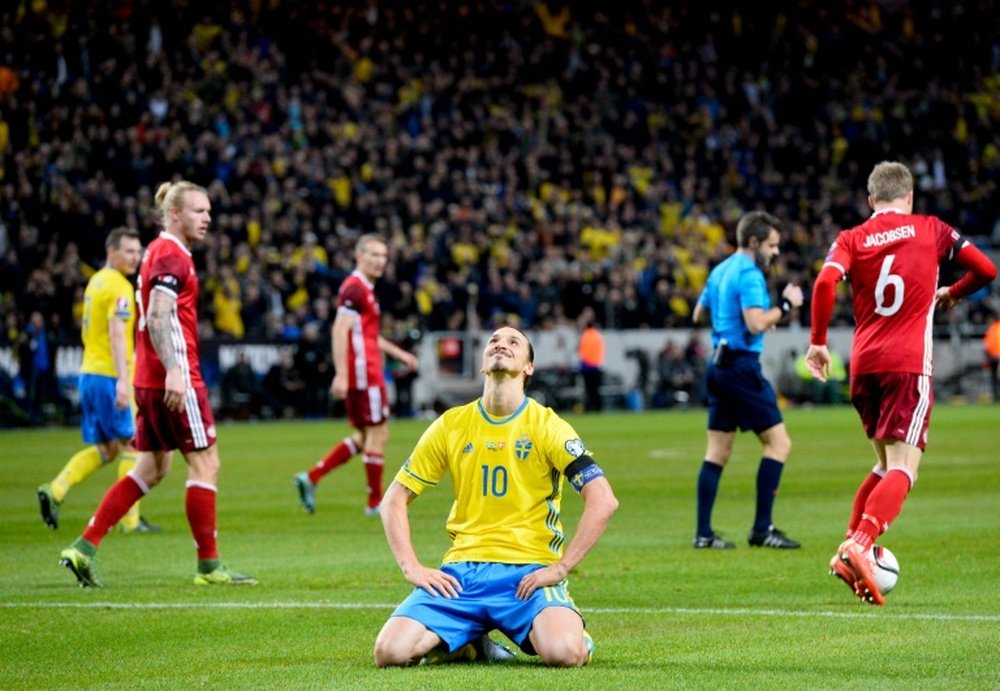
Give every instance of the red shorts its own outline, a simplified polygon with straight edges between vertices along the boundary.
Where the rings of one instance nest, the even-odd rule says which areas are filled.
[[[352,389],[348,391],[345,401],[345,405],[348,418],[352,426],[360,430],[381,424],[387,421],[389,414],[389,407],[384,384],[377,386],[373,386],[366,389]]]
[[[851,400],[860,417],[866,433],[870,439],[886,440],[896,439],[918,447],[922,450],[926,448],[928,426],[933,405],[932,377],[926,375],[892,372],[894,373],[863,374],[853,377],[851,384]]]
[[[180,413],[169,410],[164,403],[164,390],[135,387],[135,397],[137,412],[135,422],[136,432],[133,444],[138,451],[167,451],[177,449],[184,453],[208,448],[216,443],[216,427],[206,388],[189,388],[185,401],[185,410]]]

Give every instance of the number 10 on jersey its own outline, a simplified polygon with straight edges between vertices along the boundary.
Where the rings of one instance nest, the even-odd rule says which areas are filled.
[[[482,465],[482,496],[487,496],[502,497],[506,494],[508,487],[508,473],[506,467],[501,465],[496,466]]]

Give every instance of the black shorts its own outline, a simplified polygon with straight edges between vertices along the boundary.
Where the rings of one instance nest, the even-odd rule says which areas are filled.
[[[726,432],[733,431],[738,427],[742,431],[750,430],[759,433],[783,421],[774,389],[763,376],[759,355],[750,351],[731,351],[727,366],[709,365],[706,373],[709,413],[707,429]]]

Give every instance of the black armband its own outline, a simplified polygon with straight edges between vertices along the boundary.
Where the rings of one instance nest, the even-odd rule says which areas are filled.
[[[154,277],[151,282],[151,288],[158,288],[165,291],[169,294],[178,297],[180,290],[180,279],[176,276],[169,274],[161,274]]]
[[[791,302],[787,299],[782,299],[780,306],[783,315],[788,314],[793,308]]]
[[[584,455],[579,457],[568,465],[563,473],[575,489],[580,492],[587,483],[599,477],[604,477],[603,471],[590,455]]]

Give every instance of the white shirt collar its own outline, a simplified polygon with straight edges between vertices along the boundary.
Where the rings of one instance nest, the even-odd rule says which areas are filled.
[[[374,289],[374,284],[367,279],[364,274],[359,271],[360,270],[355,269],[351,274],[357,277],[370,289]]]
[[[186,247],[184,243],[173,234],[166,231],[161,231],[159,237],[169,240],[175,243],[189,256],[191,256],[190,250]]]
[[[873,218],[882,214],[889,213],[893,213],[904,214],[905,212],[900,209],[890,207],[888,208],[882,209],[873,213],[871,217]]]

